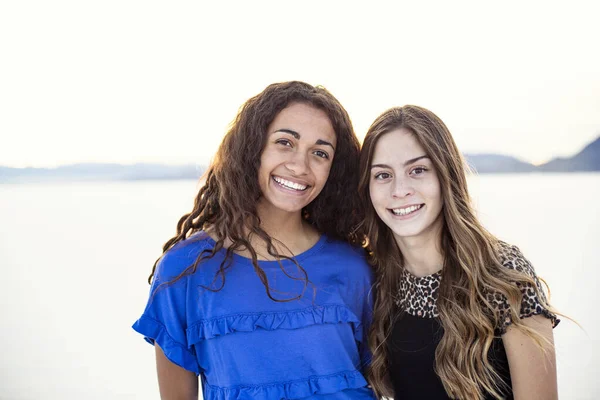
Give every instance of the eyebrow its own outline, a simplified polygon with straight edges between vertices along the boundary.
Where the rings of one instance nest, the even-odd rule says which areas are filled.
[[[422,155],[408,160],[403,164],[404,166],[405,167],[418,161],[425,158],[430,158],[426,155]],[[386,168],[391,169],[391,167],[389,165],[385,164],[373,164],[372,166],[371,164],[371,169],[376,168]]]
[[[286,133],[292,135],[295,139],[299,140],[301,136],[298,132],[288,129],[283,128],[275,131],[274,133],[279,132]],[[320,145],[325,145],[330,146],[335,152],[335,148],[332,143],[329,142],[321,139],[318,139],[315,144]]]

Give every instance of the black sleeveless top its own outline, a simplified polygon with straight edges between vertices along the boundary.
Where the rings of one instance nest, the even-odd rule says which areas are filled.
[[[390,375],[395,393],[395,399],[401,400],[422,399],[432,400],[450,399],[446,393],[441,381],[434,371],[435,350],[441,338],[443,330],[437,318],[423,318],[404,313],[395,323],[388,345],[390,360]],[[509,389],[503,393],[503,398],[512,399],[510,373],[505,350],[501,338],[495,338],[489,353],[489,360]],[[484,399],[495,399],[491,395]]]
[[[435,351],[443,335],[443,328],[440,324],[436,304],[441,278],[441,271],[425,277],[417,277],[404,270],[400,290],[396,299],[399,316],[394,324],[391,335],[387,342],[389,358],[389,374],[395,393],[395,399],[400,400],[424,399],[431,400],[441,400],[450,399],[434,369]],[[504,382],[498,387],[504,387],[503,398],[513,399],[509,366],[504,346],[501,337],[511,322],[508,311],[509,307],[506,298],[496,294],[489,298],[493,304],[497,305],[499,313],[506,316],[500,319],[503,323],[496,328],[496,335],[488,354],[489,361]],[[541,286],[531,264],[523,256],[517,247],[501,242],[499,252],[502,263],[505,267],[520,271],[532,277],[536,283],[540,294],[544,296]],[[543,308],[534,290],[530,287],[520,286],[523,295],[520,318],[541,314],[552,320],[553,326],[557,325],[559,321],[554,314]],[[494,399],[489,393],[484,399]]]

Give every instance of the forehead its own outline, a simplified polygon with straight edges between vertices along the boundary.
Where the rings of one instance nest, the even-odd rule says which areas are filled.
[[[336,143],[336,135],[332,124],[327,114],[322,110],[311,105],[303,103],[292,103],[277,114],[274,120],[269,126],[269,135],[279,129],[290,129],[300,134],[301,140],[306,138],[313,142],[319,139],[325,140],[331,143]]]
[[[410,131],[404,128],[400,128],[391,131],[382,135],[377,141],[375,147],[371,164],[376,164],[383,163],[391,165],[398,164],[402,164],[406,161],[426,154],[426,152],[417,140],[414,134]]]

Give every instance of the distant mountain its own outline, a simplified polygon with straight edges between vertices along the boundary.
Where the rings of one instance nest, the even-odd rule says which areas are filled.
[[[0,183],[14,183],[60,181],[103,181],[162,180],[185,179],[198,179],[206,168],[193,165],[177,165],[179,166],[144,163],[130,165],[95,163],[87,163],[62,166],[55,168],[22,168],[0,167]]]
[[[549,172],[564,172],[587,171],[600,171],[600,137],[585,147],[581,152],[570,158],[556,158],[538,167],[540,171]]]
[[[533,165],[510,156],[494,154],[464,154],[470,167],[480,174],[489,173],[509,173],[532,172],[536,171],[536,167]]]
[[[544,164],[537,166],[522,161],[514,157],[495,154],[465,154],[468,164],[479,173],[510,173],[533,172],[573,172],[600,171],[600,137],[588,145],[581,151],[572,157],[566,158],[556,158]]]

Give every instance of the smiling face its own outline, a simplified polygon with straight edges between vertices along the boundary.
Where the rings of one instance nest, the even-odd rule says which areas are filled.
[[[312,106],[301,103],[294,103],[282,110],[268,127],[266,144],[261,156],[258,178],[262,195],[258,205],[259,214],[283,211],[300,215],[301,210],[317,197],[323,188],[329,175],[335,153],[336,135],[330,120],[325,112]]]
[[[376,143],[370,168],[369,192],[372,204],[379,218],[391,229],[397,242],[411,238],[435,239],[439,235],[443,220],[442,208],[443,202],[439,179],[431,161],[415,137],[413,133],[402,128],[383,134]]]

